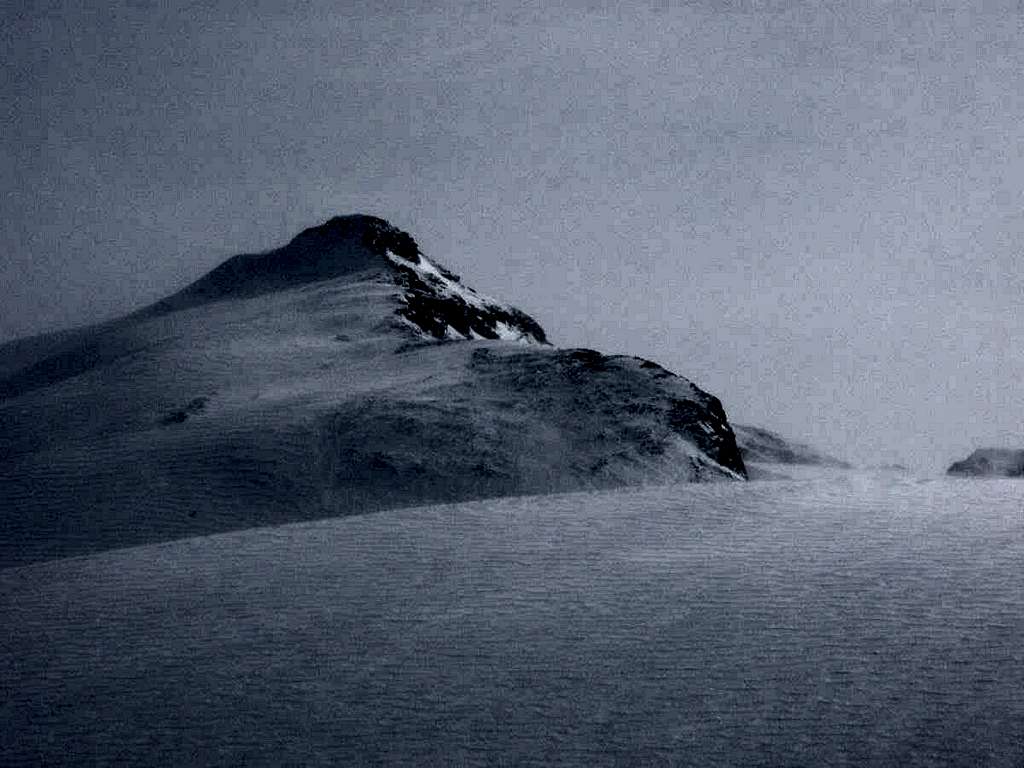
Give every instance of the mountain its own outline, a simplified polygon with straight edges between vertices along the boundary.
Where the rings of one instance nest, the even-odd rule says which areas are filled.
[[[850,464],[820,452],[807,444],[791,440],[771,431],[762,428],[746,425],[733,425],[738,447],[745,463],[758,463],[820,466],[838,468],[850,468]]]
[[[976,450],[965,459],[954,463],[947,470],[947,475],[969,477],[1024,477],[1024,450],[1013,449],[984,448]]]
[[[410,236],[378,218],[358,215],[334,218],[272,251],[236,256],[177,293],[118,320],[86,328],[11,342],[0,347],[0,566],[220,531],[427,503],[695,480],[742,479],[746,470],[720,401],[653,362],[581,349],[555,349],[538,323],[519,310],[478,294],[424,254]]]

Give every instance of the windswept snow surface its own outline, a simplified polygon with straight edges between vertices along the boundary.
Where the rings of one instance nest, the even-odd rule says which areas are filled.
[[[1006,480],[972,483],[831,470],[814,476],[802,480],[703,485],[473,502],[223,534],[0,571],[0,764],[309,765],[1019,766],[1024,764],[1024,519],[1024,484]]]

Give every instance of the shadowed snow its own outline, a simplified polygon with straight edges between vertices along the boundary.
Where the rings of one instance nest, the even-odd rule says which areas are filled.
[[[234,533],[0,571],[0,723],[0,763],[10,766],[45,764],[601,765],[1018,766],[1024,763],[1024,615],[1021,611],[1024,486],[1008,481],[969,483],[834,471],[802,481],[699,485],[477,502]]]

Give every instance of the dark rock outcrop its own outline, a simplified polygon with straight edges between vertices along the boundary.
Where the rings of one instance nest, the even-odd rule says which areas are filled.
[[[632,357],[607,356],[589,349],[523,349],[481,346],[467,358],[465,373],[457,383],[383,397],[377,395],[349,400],[323,424],[321,454],[328,464],[323,477],[335,498],[366,503],[370,497],[405,502],[610,488],[647,483],[746,478],[746,471],[721,403],[685,379]]]
[[[1008,449],[986,448],[976,450],[964,460],[952,464],[947,471],[947,475],[967,477],[1024,477],[1024,449]]]
[[[166,413],[159,421],[161,425],[166,426],[183,423],[190,417],[200,413],[205,410],[206,406],[209,401],[209,397],[199,397],[191,399],[183,408],[175,409]]]
[[[424,334],[440,340],[498,339],[530,341],[541,344],[548,344],[546,334],[535,320],[520,310],[482,297],[474,291],[461,284],[460,278],[442,267],[433,265],[420,254],[416,261],[392,259],[392,265],[397,271],[396,282],[404,288],[404,305],[397,313]]]

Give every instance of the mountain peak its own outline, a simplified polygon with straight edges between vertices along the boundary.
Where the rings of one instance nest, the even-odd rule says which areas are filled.
[[[290,251],[289,255],[294,256],[308,250],[330,250],[339,245],[350,246],[357,244],[381,257],[388,251],[413,264],[419,264],[420,249],[411,236],[383,219],[365,214],[352,214],[333,217],[324,223],[304,230],[282,249]]]
[[[243,299],[340,277],[371,274],[382,275],[400,289],[398,314],[417,335],[443,340],[502,339],[547,344],[545,333],[538,323],[520,310],[479,294],[461,283],[459,276],[428,260],[410,235],[381,218],[361,213],[334,217],[321,224],[304,230],[282,247],[267,252],[234,256],[184,289],[134,314],[142,317],[160,315],[221,300]]]
[[[259,253],[241,254],[229,259],[184,289],[142,311],[144,315],[161,314],[224,299],[245,298],[289,288],[301,284],[320,281],[374,269],[387,269],[389,251],[412,264],[419,262],[419,249],[413,238],[382,219],[361,214],[334,217],[323,224],[304,230],[283,247]]]

